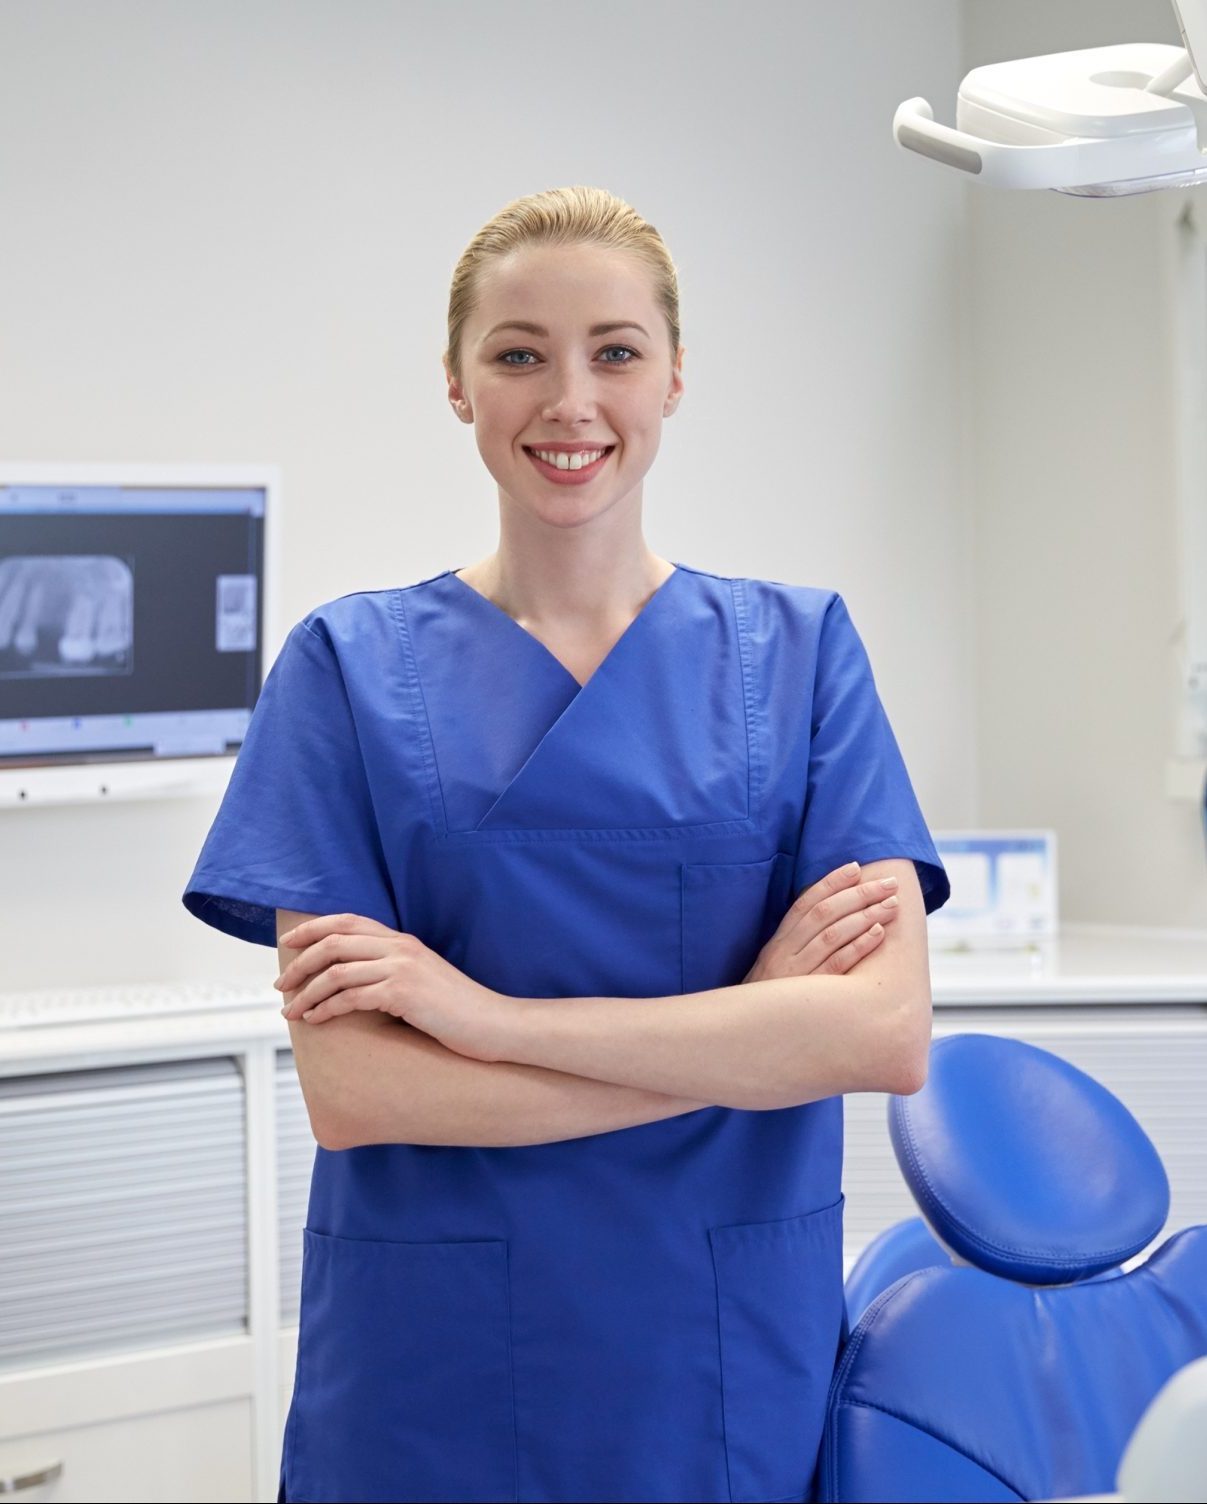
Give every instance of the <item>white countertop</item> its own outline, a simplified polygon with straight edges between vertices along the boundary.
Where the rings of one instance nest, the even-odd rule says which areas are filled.
[[[1066,924],[1055,938],[1017,946],[953,953],[932,947],[930,955],[933,1002],[941,1006],[991,1005],[1153,1003],[1207,1003],[1207,931],[1089,924]]]

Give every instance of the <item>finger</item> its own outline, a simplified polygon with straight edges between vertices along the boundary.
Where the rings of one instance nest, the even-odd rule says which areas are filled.
[[[306,1012],[316,1007],[347,985],[350,980],[343,962],[323,970],[289,995],[281,1010],[284,1017],[291,1020],[299,1018]],[[358,977],[356,981],[364,980]]]
[[[320,938],[336,929],[352,928],[358,916],[347,914],[318,915],[301,923],[278,937],[279,943],[287,945],[292,949],[301,949],[313,943]]]
[[[304,986],[310,978],[338,961],[380,957],[383,953],[383,942],[380,936],[334,932],[312,943],[287,964],[273,984],[282,993],[294,992]]]
[[[892,896],[896,889],[882,886],[883,880],[875,879],[825,896],[803,915],[793,917],[790,925],[786,927],[786,935],[797,948],[803,947],[829,927],[834,927],[838,921],[847,916],[874,913],[879,916],[885,896]]]
[[[859,863],[851,863],[847,867],[835,869],[801,892],[797,897],[793,906],[800,905],[805,912],[829,894],[840,892],[858,882],[860,870]]]
[[[825,896],[814,905],[811,912],[823,923],[859,911],[866,911],[883,902],[885,898],[896,894],[898,885],[895,879],[873,879],[846,887],[835,893]]]
[[[838,950],[822,968],[823,971],[831,971],[835,974],[844,974],[853,968],[865,956],[877,947],[884,939],[884,929],[882,925],[876,924],[847,945]]]
[[[848,901],[848,893],[855,888],[859,880],[859,864],[851,864],[851,869],[837,868],[800,893],[789,907],[780,925],[779,932],[801,946],[816,933],[817,929],[851,910],[858,902],[853,898]],[[798,930],[803,921],[809,921],[811,927],[807,933]],[[813,914],[820,904],[822,911],[820,916]]]
[[[288,1019],[297,1019],[340,991],[381,981],[388,973],[388,967],[383,960],[374,961],[367,960],[352,962],[337,962],[316,975],[287,997],[282,1009],[282,1015]]]
[[[889,921],[896,914],[898,905],[885,909],[882,904],[867,910],[861,909],[852,914],[844,916],[818,930],[798,953],[807,971],[819,970],[825,961],[836,954],[845,946],[867,932],[877,922]]]
[[[375,995],[378,989],[373,985],[341,989],[301,1015],[305,1022],[318,1023],[355,1011],[377,1011],[378,1005]]]
[[[278,937],[279,942],[295,949],[309,945],[319,938],[336,931],[347,933],[400,933],[368,916],[346,913],[327,915],[320,915],[305,921]]]
[[[326,970],[306,981],[305,985],[285,993],[281,1011],[283,1017],[288,1020],[295,1020],[301,1017],[304,1012],[316,1006],[339,989],[339,983],[332,979]]]

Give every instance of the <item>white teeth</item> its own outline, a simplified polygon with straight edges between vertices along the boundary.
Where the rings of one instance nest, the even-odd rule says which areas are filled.
[[[607,451],[601,450],[569,454],[562,452],[536,450],[531,451],[543,460],[561,470],[577,470],[592,463]]]

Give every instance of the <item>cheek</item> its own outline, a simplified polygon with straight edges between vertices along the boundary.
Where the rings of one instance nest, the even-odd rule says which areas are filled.
[[[484,414],[480,408],[476,413],[475,436],[478,449],[483,458],[492,457],[506,461],[510,451],[519,449],[518,436],[523,427],[523,418],[518,414],[511,414],[498,405],[494,405]]]
[[[492,379],[488,377],[479,382],[474,394],[475,423],[480,431],[496,440],[505,439],[513,435],[527,419],[531,409],[531,400],[526,401],[521,393],[515,389],[523,383],[500,378]]]
[[[613,402],[608,409],[619,434],[628,436],[634,447],[646,447],[657,443],[662,421],[662,411],[666,394],[664,389],[657,381],[647,381],[638,388],[635,382],[632,389],[623,393],[621,399]]]

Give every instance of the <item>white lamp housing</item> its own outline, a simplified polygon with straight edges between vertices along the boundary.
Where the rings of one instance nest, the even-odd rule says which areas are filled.
[[[922,97],[906,100],[897,108],[893,124],[894,137],[902,147],[967,173],[981,183],[1004,188],[1043,188],[1080,196],[1119,196],[1207,181],[1207,101],[1188,50],[1162,43],[1127,43],[990,64],[971,70],[959,86],[956,129],[935,123],[930,105]]]

